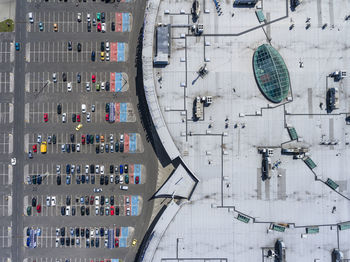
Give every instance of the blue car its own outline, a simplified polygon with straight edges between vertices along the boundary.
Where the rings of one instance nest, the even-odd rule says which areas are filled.
[[[26,243],[27,247],[31,246],[30,245],[30,237],[28,237]]]
[[[21,50],[20,49],[20,43],[16,42],[15,45],[16,52],[17,51]]]
[[[66,166],[66,173],[67,175],[70,174],[70,166],[68,163]]]
[[[120,165],[119,170],[120,174],[123,174],[123,165]]]
[[[66,179],[66,183],[68,186],[71,182],[71,176],[69,175],[67,175]]]
[[[43,28],[43,23],[41,21],[39,24],[39,30],[42,31],[43,31],[44,27]]]
[[[96,135],[96,143],[99,143],[100,141],[100,136],[98,135]]]

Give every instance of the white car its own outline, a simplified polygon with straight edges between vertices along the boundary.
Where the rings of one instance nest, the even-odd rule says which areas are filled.
[[[79,142],[76,146],[76,151],[79,152],[80,152],[80,144]]]
[[[33,17],[33,13],[31,12],[27,14],[29,15],[28,16],[30,23],[34,23]]]
[[[126,216],[130,216],[130,207],[127,207],[126,210]]]
[[[112,175],[110,175],[110,183],[113,183],[114,179],[114,176]]]
[[[72,91],[72,84],[73,83],[69,82],[67,84],[67,91],[70,92]]]
[[[104,23],[102,23],[102,30],[101,30],[103,33],[106,32],[106,24]]]
[[[49,206],[51,205],[51,200],[50,196],[47,196],[46,201],[46,205]]]
[[[114,138],[113,134],[110,134],[109,140],[110,138],[110,143],[113,143],[114,142]]]
[[[87,122],[91,122],[91,115],[89,111],[87,114]]]
[[[56,196],[52,196],[51,199],[51,206],[55,206],[56,204]]]
[[[57,81],[57,73],[53,73],[52,76],[53,82],[56,83]]]
[[[67,206],[66,209],[66,216],[69,216],[70,214],[70,206]]]
[[[43,136],[39,135],[37,137],[37,143],[41,143],[42,141],[42,137]]]
[[[60,234],[60,229],[58,228],[56,228],[56,236],[59,236]]]
[[[106,248],[108,245],[108,239],[105,239],[104,244]]]
[[[65,144],[62,144],[61,147],[61,151],[64,152],[65,152]]]
[[[108,40],[107,39],[105,45],[106,51],[110,51],[110,45]]]
[[[58,174],[58,176],[61,172],[61,166],[60,165],[56,165],[56,174]]]
[[[66,113],[63,113],[62,116],[62,122],[65,123],[66,121],[66,116],[67,118]]]
[[[59,245],[59,238],[56,238],[55,247],[58,247]]]
[[[86,82],[86,89],[87,91],[91,91],[90,84],[90,82]]]
[[[81,13],[78,13],[77,16],[77,21],[80,22],[81,22]]]
[[[106,52],[106,61],[110,61],[110,56],[109,52]]]
[[[105,82],[101,82],[101,89],[104,90],[105,90]]]
[[[98,174],[99,174],[100,170],[100,166],[98,165],[96,165],[95,168],[95,173]]]
[[[85,165],[85,174],[88,174],[89,172],[89,165]]]
[[[120,143],[124,143],[124,135],[122,133],[120,136]]]
[[[94,230],[92,230],[94,229],[90,230],[90,237],[94,237]]]
[[[92,112],[95,112],[95,106],[94,103],[91,107]]]
[[[82,113],[86,113],[86,104],[82,104],[81,107]]]
[[[120,178],[119,183],[122,184],[123,184],[123,177],[124,179],[123,175],[120,175]]]
[[[87,22],[90,22],[91,20],[90,13],[88,13],[87,16]]]
[[[105,169],[104,165],[101,165],[100,172],[103,176],[104,174]]]
[[[95,205],[98,206],[99,204],[99,196],[96,196],[95,199]]]
[[[129,196],[126,196],[125,201],[126,204],[129,204],[130,203],[130,199]]]
[[[96,205],[95,210],[95,214],[98,215],[99,215],[99,209]]]

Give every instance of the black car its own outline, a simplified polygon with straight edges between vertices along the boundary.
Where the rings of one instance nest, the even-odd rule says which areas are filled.
[[[91,135],[87,134],[86,137],[86,144],[89,144],[90,143],[90,139],[89,136]]]
[[[96,238],[96,242],[95,245],[97,249],[99,246],[99,238]]]
[[[81,177],[81,183],[84,184],[85,184],[86,180],[86,176],[83,174]]]
[[[97,155],[98,153],[99,155],[99,145],[96,145],[95,151]]]
[[[63,245],[64,245],[64,238],[62,236],[60,239],[60,244]]]
[[[77,237],[79,237],[80,233],[80,228],[76,228],[75,231],[76,238]]]
[[[105,23],[105,14],[103,11],[101,14],[101,22],[104,23]]]
[[[77,173],[80,174],[81,170],[80,165],[77,165]]]
[[[118,184],[120,181],[120,176],[117,174],[116,173],[115,180],[115,184]]]
[[[80,52],[81,52],[81,44],[79,42],[77,45],[77,51]]]
[[[70,164],[67,164],[66,167],[66,174],[70,174],[70,170],[71,168]]]
[[[57,106],[57,114],[61,114],[62,110],[62,106],[63,105],[59,104]]]
[[[70,144],[66,144],[66,152],[69,153],[70,153]]]
[[[71,145],[72,149],[72,152],[75,152],[76,147],[75,144],[73,144]]]
[[[118,142],[119,141],[115,142],[115,152],[119,152],[119,143]]]
[[[81,83],[81,76],[79,72],[77,75],[77,83]]]
[[[87,227],[86,230],[86,236],[85,234],[86,238],[88,238],[90,237],[90,231]]]
[[[115,215],[119,215],[119,207],[117,207],[119,206],[115,207]]]
[[[101,44],[100,48],[101,52],[104,52],[105,50],[105,46],[104,42],[101,42]]]
[[[60,230],[61,236],[65,236],[65,227],[62,227]]]
[[[108,176],[107,174],[104,178],[105,182],[104,180],[105,185],[108,185],[109,179],[108,180]]]
[[[95,184],[95,176],[93,174],[91,177],[91,184]]]
[[[111,31],[115,31],[115,22],[112,22],[111,25]]]
[[[30,235],[31,228],[29,226],[26,231],[27,236],[31,236]]]
[[[84,216],[85,214],[85,206],[82,206],[81,209],[81,216]]]
[[[33,184],[36,184],[37,182],[37,176],[35,175],[33,175],[31,179]]]
[[[122,143],[120,143],[120,151],[121,153],[124,152],[124,144]]]
[[[90,135],[90,144],[93,144],[94,142],[94,136],[92,135]]]
[[[88,32],[91,32],[91,22],[88,22],[87,27]]]
[[[104,235],[104,228],[100,228],[100,236],[103,237]]]
[[[61,176],[59,175],[57,175],[57,185],[61,185]]]
[[[71,51],[72,49],[72,41],[68,41],[68,50]]]
[[[39,175],[37,177],[37,184],[40,185],[41,185],[42,181],[42,177],[43,176]]]
[[[104,185],[104,176],[101,175],[100,178],[100,185]]]
[[[120,235],[120,229],[118,226],[116,229],[116,237],[119,237]]]
[[[72,216],[75,216],[76,214],[76,207],[72,207]]]
[[[76,122],[76,114],[72,114],[72,121],[75,122]]]
[[[95,61],[95,51],[92,51],[91,56],[91,60],[94,61]]]
[[[106,88],[105,86],[106,91],[109,91],[110,89],[110,84],[107,80],[106,84]]]
[[[63,205],[61,208],[61,215],[64,216],[65,214],[65,207]]]
[[[105,152],[108,153],[109,153],[109,145],[107,144],[105,144]]]
[[[66,239],[66,246],[70,246],[70,238],[68,236]]]
[[[86,207],[86,215],[89,216],[90,212],[89,207]]]
[[[53,144],[56,144],[57,138],[56,140],[56,135],[54,135],[53,134],[52,139]]]
[[[85,205],[89,205],[89,196],[85,196]]]
[[[128,164],[125,164],[124,167],[124,173],[128,173]]]
[[[90,173],[93,174],[94,174],[95,168],[93,164],[91,164],[90,167]]]
[[[105,197],[103,196],[101,196],[100,203],[102,205],[104,205],[105,199]]]
[[[76,184],[80,184],[81,178],[82,177],[78,176],[76,178]]]
[[[83,227],[81,230],[81,237],[84,237],[85,233],[85,229]]]
[[[71,198],[72,197],[68,196],[66,198],[66,204],[68,207],[71,203]]]
[[[74,238],[71,238],[71,245],[73,246],[75,243]]]
[[[113,206],[114,204],[114,196],[111,196],[110,199],[110,205]]]
[[[32,207],[36,207],[37,203],[37,200],[34,196],[32,199]]]
[[[104,214],[104,209],[101,205],[100,210],[100,215],[103,216]]]
[[[74,134],[70,134],[70,139],[71,143],[74,143],[75,139],[75,135]]]
[[[106,103],[105,108],[105,112],[108,113],[109,113],[110,109],[109,111],[110,107],[109,109],[109,103]]]
[[[110,174],[113,174],[114,172],[114,165],[110,165]]]
[[[66,73],[62,73],[62,77],[64,83],[65,81],[66,83],[67,79]]]
[[[91,239],[91,247],[95,247],[94,246],[95,242],[94,244],[94,239]]]

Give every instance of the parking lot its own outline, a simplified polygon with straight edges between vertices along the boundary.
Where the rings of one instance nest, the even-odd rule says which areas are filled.
[[[0,63],[8,63],[13,61],[14,55],[13,57],[14,49],[14,43],[11,41],[1,41],[0,44]]]
[[[72,33],[83,32],[88,32],[88,21],[87,15],[90,14],[91,33],[103,33],[98,31],[97,26],[101,21],[97,19],[97,12],[88,13],[84,12],[51,12],[40,13],[33,12],[34,23],[27,26],[27,32],[54,32],[54,24],[57,24],[58,32]],[[132,23],[132,16],[130,13],[106,12],[105,15],[106,32],[112,32],[111,23],[113,22],[115,26],[114,32],[130,32]],[[78,23],[78,13],[80,13],[81,17],[81,21]],[[42,23],[42,27],[39,26],[39,23]]]
[[[11,243],[12,239],[11,234],[12,236],[12,230],[10,226],[10,225],[8,226],[0,226],[0,248],[6,248],[11,247]]]
[[[5,94],[3,93],[8,93],[13,92],[13,73],[7,72],[0,72],[0,93]],[[0,43],[1,45],[1,41]]]

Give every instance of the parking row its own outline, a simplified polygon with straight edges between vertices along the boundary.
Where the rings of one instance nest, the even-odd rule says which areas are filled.
[[[14,46],[13,42],[4,40],[0,42],[0,63],[7,63],[11,62],[11,55],[13,58],[14,54]]]
[[[110,42],[110,51],[103,52],[99,51],[100,49],[100,43],[96,42],[80,42],[81,46],[81,51],[77,51],[78,42],[76,45],[72,45],[72,50],[68,50],[68,42],[56,41],[48,42],[42,41],[44,42],[39,41],[37,42],[33,42],[27,43],[27,47],[26,58],[28,62],[52,63],[63,62],[71,63],[78,62],[84,63],[89,62],[95,62],[99,63],[108,62],[123,62],[127,61],[128,57],[128,44],[123,42]]]
[[[61,184],[64,184],[67,179],[67,175],[71,175],[71,179],[76,173],[75,179],[70,183],[82,184],[80,185],[89,184],[111,185],[116,184],[141,184],[145,183],[146,177],[146,169],[144,165],[138,164],[124,164],[96,165],[92,164],[88,165],[68,164],[61,167],[61,165],[56,165],[55,170],[48,171],[50,164],[46,164],[45,169],[43,164],[38,164],[36,165],[31,165],[29,170],[25,169],[24,182],[29,185],[58,185],[58,176],[60,176]]]
[[[76,93],[84,93],[82,92],[93,93],[98,92],[102,94],[106,94],[103,92],[110,92],[114,93],[127,91],[129,87],[129,83],[127,74],[122,72],[99,72],[95,73],[85,72],[77,72],[71,71],[69,72],[34,72],[26,74],[26,91],[37,94],[38,93],[42,94],[47,93],[65,93],[69,92]],[[70,82],[72,86],[72,90],[68,92],[67,87]]]
[[[13,110],[12,112],[13,104],[11,103],[0,103],[0,124],[4,124],[9,123],[13,121]]]
[[[7,72],[0,72],[0,93],[3,94],[13,92],[14,78],[14,77],[13,73]],[[0,52],[0,61],[1,59],[2,54]],[[1,60],[0,63],[2,63]],[[1,41],[0,43],[1,45]]]
[[[9,153],[10,153],[11,150],[12,152],[12,148],[9,147],[12,145],[13,138],[12,140],[12,134],[9,134],[9,132],[3,132],[5,133],[0,133],[0,153],[4,154]]]
[[[81,139],[81,143],[71,142],[67,139],[68,135],[63,133],[57,136],[54,134],[44,137],[40,134],[38,135],[34,134],[31,136],[26,136],[25,138],[28,142],[28,148],[26,148],[27,152],[32,151],[33,153],[56,153],[60,152],[65,153],[76,152],[91,153],[97,150],[96,146],[106,145],[106,144],[110,145],[107,152],[102,149],[95,153],[114,153],[118,152],[123,153],[139,153],[143,152],[143,147],[141,138],[139,133],[127,133],[116,135],[111,134],[116,138],[113,142],[107,140],[105,145],[103,142],[96,142],[96,135],[89,135],[89,142],[87,142],[87,135],[83,134],[78,134],[76,139]],[[43,148],[40,146],[44,143],[44,147],[45,151],[41,152]],[[37,152],[32,147],[39,144],[36,149]],[[74,149],[72,149],[71,144],[75,144]],[[67,151],[67,145],[69,145],[69,151]],[[51,142],[48,140],[51,136]],[[77,146],[79,147],[79,151],[77,151]],[[69,135],[69,139],[71,139],[71,135]],[[112,152],[110,151],[113,146]]]
[[[12,167],[7,163],[0,163],[0,186],[6,186],[12,184]]]
[[[11,247],[12,241],[12,229],[10,225],[10,224],[7,226],[3,226],[5,225],[0,226],[0,248],[7,248]]]
[[[47,12],[32,12],[33,18],[33,23],[28,22],[27,29],[28,32],[53,32],[55,23],[57,26],[57,32],[79,33],[84,32],[95,32],[102,31],[102,28],[98,29],[98,27],[102,27],[102,23],[105,23],[105,32],[131,32],[132,17],[131,13],[109,12],[104,13],[98,12],[89,13],[85,12],[59,12],[49,11]]]
[[[83,196],[79,195],[71,196],[73,195],[63,196],[35,196],[32,195],[24,197],[24,214],[28,216],[102,216],[136,216],[140,215],[140,208],[141,200],[139,196],[121,195],[106,196],[102,195]]]
[[[95,227],[82,227],[78,226],[66,227],[58,227],[56,228],[50,227],[30,226],[25,228],[25,246],[29,248],[51,248],[55,247],[78,248],[122,248],[130,246],[134,228],[130,227],[121,227],[115,226],[111,227],[107,226]]]

